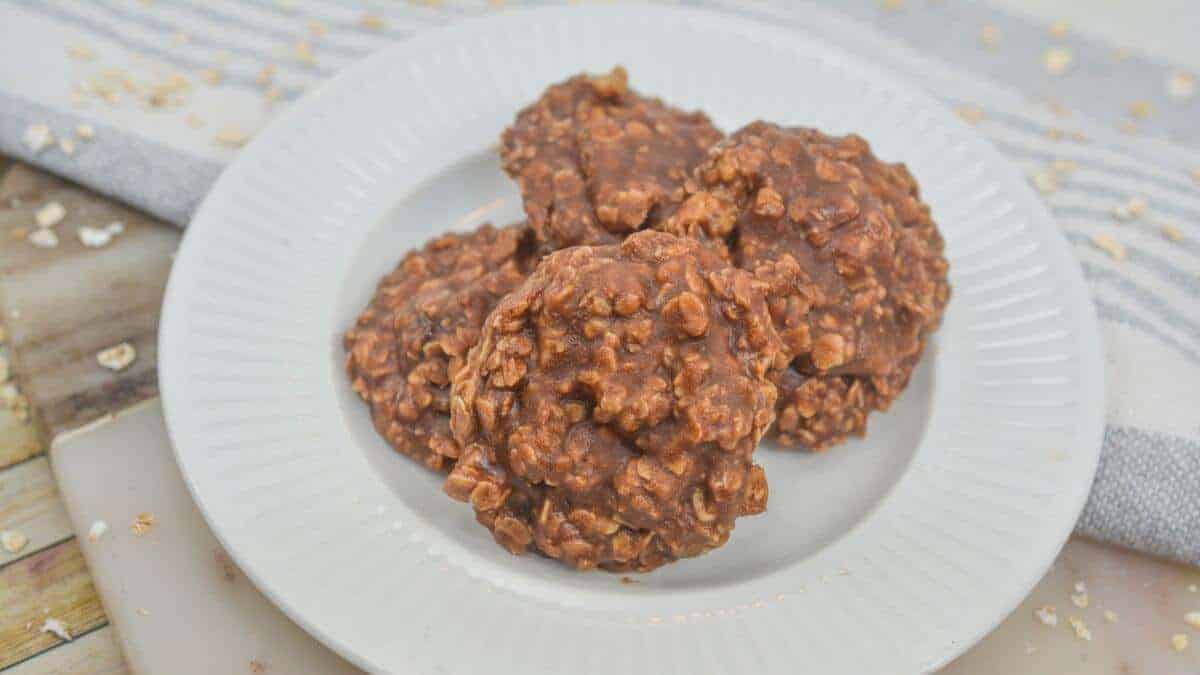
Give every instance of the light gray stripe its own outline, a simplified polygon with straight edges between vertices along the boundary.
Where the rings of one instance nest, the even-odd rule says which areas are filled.
[[[1200,566],[1200,501],[1197,497],[1197,478],[1200,474],[1200,443],[1189,438],[1130,427],[1110,426],[1106,432],[1097,475],[1077,528],[1081,534]]]
[[[185,59],[197,68],[210,67],[214,64],[181,55],[178,50],[164,50],[142,40],[125,36],[95,21],[60,7],[53,8],[47,3],[28,0],[16,0],[28,9],[37,11],[48,10],[58,13],[63,20],[86,26],[91,31],[108,36],[122,45],[147,53],[155,53],[158,57],[168,61]],[[190,33],[192,45],[239,55],[263,64],[275,63],[282,68],[292,69],[311,76],[328,77],[337,71],[314,64],[282,62],[268,51],[214,41],[202,33],[194,34]],[[90,0],[88,4],[128,25],[135,25],[162,32],[165,41],[180,30],[180,26],[155,18],[152,14],[125,10],[105,0]]]
[[[1048,204],[1047,206],[1063,228],[1077,229],[1081,226],[1077,223],[1062,222],[1066,219],[1088,219],[1093,225],[1104,226],[1114,226],[1122,230],[1130,229],[1139,233],[1159,238],[1164,238],[1161,225],[1143,218],[1129,221],[1116,221],[1109,211],[1081,206]],[[1191,256],[1200,256],[1200,241],[1193,237],[1186,236],[1183,240],[1177,242],[1172,241],[1171,246],[1177,248]]]
[[[274,39],[286,44],[292,44],[299,39],[309,37],[307,29],[303,27],[293,30],[282,29],[267,23],[249,20],[240,15],[215,9],[212,3],[198,3],[187,0],[174,0],[170,6],[183,10],[207,20],[236,26]],[[350,59],[360,59],[369,54],[374,50],[357,48],[324,40],[320,42],[320,51],[328,53],[334,53]]]
[[[1101,319],[1124,325],[1158,341],[1177,352],[1186,359],[1200,366],[1200,353],[1196,352],[1152,324],[1130,313],[1120,306],[1105,301],[1099,298],[1094,298],[1094,303],[1097,309],[1097,314]]]
[[[1125,243],[1126,255],[1125,264],[1135,266],[1165,281],[1175,288],[1193,297],[1200,297],[1200,280],[1192,273],[1182,269],[1157,255],[1147,252],[1136,245]],[[1077,245],[1092,245],[1089,237],[1079,232],[1065,232],[1065,236],[1073,243]]]
[[[1191,184],[1184,183],[1182,179],[1178,181],[1152,175],[1132,169],[1102,162],[1071,152],[1064,147],[1064,151],[1051,153],[989,136],[989,140],[1006,155],[1029,159],[1040,164],[1047,164],[1056,160],[1074,160],[1082,167],[1099,169],[1119,177],[1146,183],[1163,191],[1177,195],[1185,195],[1200,199],[1200,190]],[[1129,190],[1112,188],[1106,192],[1115,197],[1126,197]],[[1179,207],[1189,212],[1189,217],[1197,215],[1200,211]],[[1170,200],[1159,200],[1170,208],[1174,208]],[[1159,208],[1161,204],[1156,203],[1154,207]],[[1184,173],[1180,171],[1181,178]]]
[[[1085,276],[1090,284],[1093,295],[1098,297],[1102,294],[1097,289],[1099,282],[1103,282],[1118,290],[1139,306],[1152,313],[1169,325],[1177,327],[1186,332],[1194,343],[1200,344],[1200,325],[1173,309],[1158,295],[1141,287],[1127,277],[1090,263],[1081,259],[1080,264]]]
[[[185,225],[223,168],[223,164],[174,149],[121,129],[97,124],[88,119],[31,101],[0,90],[0,153],[22,160],[84,185],[104,195],[123,201],[140,210],[177,225]],[[61,134],[85,120],[97,128],[96,139],[81,146],[73,158],[51,149],[35,156],[20,140],[26,128],[33,123],[42,121]]]
[[[212,63],[159,47],[146,41],[127,37],[96,21],[35,0],[9,0],[32,11],[55,19],[67,25],[86,30],[91,33],[100,36],[125,48],[175,66],[196,70],[211,67]],[[262,88],[250,77],[227,73],[222,81],[223,85],[245,90],[258,91]],[[297,98],[299,94],[286,88],[281,97],[285,100]]]

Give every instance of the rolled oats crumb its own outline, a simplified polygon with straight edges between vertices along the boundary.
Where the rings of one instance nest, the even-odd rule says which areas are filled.
[[[1051,164],[1051,169],[1059,174],[1067,174],[1075,172],[1079,169],[1079,165],[1075,160],[1061,159],[1056,159]]]
[[[1070,595],[1071,602],[1078,608],[1087,608],[1090,603],[1088,594],[1085,591],[1080,593],[1075,593]]]
[[[904,8],[904,0],[880,0],[880,5],[884,10],[891,11],[896,11]]]
[[[34,154],[38,154],[54,143],[55,139],[52,132],[47,124],[41,122],[32,124],[25,129],[23,136],[23,142]]]
[[[1057,39],[1061,39],[1066,37],[1069,31],[1069,24],[1064,20],[1059,20],[1052,23],[1049,28],[1049,32],[1051,36]]]
[[[137,608],[136,613],[140,616],[150,616],[151,614],[150,610],[143,608]]]
[[[1119,615],[1115,611],[1108,609],[1104,609],[1103,616],[1106,622],[1111,623],[1117,623],[1119,620]]]
[[[216,68],[207,68],[200,71],[199,75],[199,79],[203,82],[211,86],[216,86],[222,83],[223,77],[222,71]]]
[[[46,618],[40,629],[40,633],[50,633],[65,641],[71,641],[72,637],[66,624],[59,620],[54,618]]]
[[[360,28],[373,31],[383,31],[386,27],[386,22],[384,18],[378,14],[370,12],[366,12],[360,16],[357,23]]]
[[[131,532],[136,536],[142,536],[149,532],[156,524],[156,519],[151,513],[144,512],[138,514],[130,526]]]
[[[101,539],[106,533],[108,530],[108,526],[106,522],[102,520],[97,520],[93,522],[88,531],[87,537],[88,541],[95,543]]]
[[[80,124],[75,127],[75,134],[80,140],[89,141],[93,140],[95,137],[95,131],[93,126],[89,124]]]
[[[294,60],[305,65],[316,65],[316,58],[311,43],[307,40],[301,39],[293,44],[291,50],[291,54]]]
[[[1058,622],[1055,606],[1043,606],[1034,611],[1034,615],[1043,625],[1052,626],[1056,626]]]
[[[955,112],[959,118],[970,124],[977,124],[985,119],[986,115],[982,109],[975,105],[962,105],[955,108]]]
[[[216,144],[231,148],[242,148],[250,139],[250,135],[235,125],[229,124],[220,128],[213,138]]]
[[[1056,173],[1050,170],[1041,169],[1035,172],[1031,176],[1031,180],[1034,186],[1041,194],[1046,195],[1053,193],[1058,190],[1058,179]]]
[[[39,227],[46,228],[58,225],[64,218],[66,214],[66,208],[59,202],[55,201],[51,201],[46,203],[37,210],[34,215],[35,222]]]
[[[66,52],[70,58],[83,61],[93,61],[96,57],[95,51],[89,46],[82,44],[73,44],[68,46]]]
[[[1001,31],[996,25],[988,23],[982,26],[978,35],[979,42],[985,47],[990,49],[994,49],[1000,46],[1003,40]]]
[[[60,150],[67,156],[73,156],[76,151],[76,145],[74,139],[67,137],[59,138],[58,145]]]
[[[54,230],[47,228],[35,228],[28,236],[29,243],[38,248],[48,249],[57,247],[59,243],[59,239]]]
[[[10,381],[0,386],[0,402],[5,408],[12,409],[16,407],[20,397],[20,393],[15,384]]]
[[[1081,618],[1073,616],[1069,618],[1069,623],[1073,629],[1076,636],[1078,638],[1085,641],[1092,641],[1092,635],[1089,629]]]
[[[185,123],[192,128],[202,128],[207,123],[198,115],[194,113],[189,113],[185,118]]]
[[[1127,257],[1127,252],[1125,246],[1112,236],[1104,233],[1099,233],[1094,235],[1091,239],[1092,244],[1098,248],[1106,252],[1113,260],[1122,261]]]
[[[98,352],[96,356],[97,362],[103,367],[116,372],[123,370],[133,363],[136,358],[136,350],[132,344],[128,342],[124,342]]]
[[[1193,584],[1188,584],[1187,589],[1189,593],[1196,593],[1200,590],[1200,586]]]
[[[1146,119],[1153,115],[1154,111],[1154,106],[1150,101],[1144,100],[1135,100],[1127,104],[1127,108],[1130,115],[1136,119]]]
[[[6,530],[0,533],[0,544],[6,552],[13,554],[17,553],[23,549],[28,543],[28,537],[22,532],[15,530]]]
[[[1055,127],[1047,127],[1044,132],[1044,136],[1051,140],[1061,140],[1066,136],[1066,132],[1059,128]]]
[[[1085,582],[1081,581],[1078,581],[1074,584],[1073,588],[1076,593],[1087,593],[1087,588]]]
[[[1168,239],[1177,243],[1183,241],[1184,235],[1182,231],[1177,226],[1170,224],[1163,224],[1161,227],[1162,234]]]
[[[634,578],[627,576],[622,576],[619,580],[621,584],[626,585],[630,585],[640,583]]]
[[[309,33],[315,38],[319,38],[325,36],[328,31],[328,25],[321,21],[312,19],[306,23]]]
[[[1167,93],[1174,99],[1179,100],[1184,100],[1189,99],[1195,95],[1196,91],[1196,77],[1190,73],[1178,70],[1171,73],[1168,77],[1166,84]]]
[[[1185,614],[1183,618],[1184,622],[1194,628],[1200,629],[1200,611],[1192,611]]]
[[[1060,75],[1066,72],[1073,62],[1073,52],[1068,48],[1059,46],[1051,48],[1045,51],[1043,55],[1042,60],[1046,72],[1052,75]]]
[[[249,662],[249,669],[251,673],[261,674],[266,672],[267,668],[266,663],[257,659],[254,659]]]
[[[273,80],[277,71],[277,66],[274,64],[267,64],[257,73],[255,81],[258,86],[265,87],[269,85]]]
[[[1189,640],[1186,634],[1179,633],[1171,636],[1170,640],[1171,648],[1177,652],[1181,652],[1187,649],[1189,645]]]
[[[85,247],[92,248],[100,248],[109,244],[112,240],[114,236],[114,232],[108,228],[100,228],[89,226],[83,226],[77,229],[78,238]]]

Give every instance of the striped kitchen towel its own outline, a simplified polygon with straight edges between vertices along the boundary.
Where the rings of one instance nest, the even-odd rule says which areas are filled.
[[[863,57],[943,99],[1028,173],[1077,251],[1101,318],[1106,348],[1108,426],[1099,474],[1077,530],[1093,537],[1200,565],[1200,183],[1200,104],[1194,76],[1131,51],[1071,34],[1065,26],[1042,26],[975,2],[679,0],[688,4],[755,17],[817,37]],[[0,152],[31,162],[183,226],[223,167],[252,134],[307,88],[388,43],[460,17],[525,3],[484,0],[401,2],[335,2],[324,0],[0,0]],[[1200,4],[1192,16],[1178,19],[1200,26]]]

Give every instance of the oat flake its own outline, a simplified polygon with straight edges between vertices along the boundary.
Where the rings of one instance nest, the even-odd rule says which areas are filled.
[[[1171,638],[1171,646],[1174,651],[1181,652],[1188,648],[1189,642],[1187,635],[1183,634],[1174,634]]]
[[[358,21],[358,26],[366,30],[381,31],[386,27],[386,22],[380,15],[368,12],[363,14]]]
[[[44,622],[40,630],[41,633],[51,633],[65,641],[71,641],[72,637],[66,625],[60,620],[52,618],[48,618]]]
[[[91,124],[81,124],[76,126],[75,131],[76,136],[82,140],[89,141],[95,139],[95,131]]]
[[[99,248],[105,246],[110,243],[114,234],[105,228],[99,228],[88,226],[82,226],[77,231],[80,242],[85,246],[91,248]]]
[[[1179,71],[1175,71],[1167,78],[1166,86],[1168,94],[1173,98],[1177,100],[1184,100],[1189,99],[1195,95],[1196,91],[1196,78],[1190,73]]]
[[[0,533],[0,546],[9,553],[15,554],[22,550],[28,543],[28,537],[20,531],[12,530],[6,530]]]
[[[1045,51],[1042,58],[1045,69],[1050,75],[1061,75],[1070,67],[1073,61],[1073,54],[1071,50],[1065,47],[1055,47]]]
[[[1089,596],[1085,593],[1076,593],[1070,595],[1070,600],[1076,607],[1083,608],[1087,608],[1089,605]]]
[[[214,141],[220,145],[232,148],[239,148],[245,145],[251,137],[239,128],[233,125],[226,125],[219,130],[214,137]]]
[[[1051,606],[1044,606],[1034,611],[1035,617],[1043,624],[1049,626],[1056,626],[1058,622],[1055,607]]]
[[[1118,623],[1119,617],[1117,613],[1111,610],[1106,609],[1103,613],[1103,616],[1106,621],[1110,623]]]
[[[54,136],[49,127],[44,123],[36,123],[27,127],[23,135],[23,142],[34,154],[38,154],[54,143]]]
[[[1077,638],[1086,641],[1092,641],[1092,634],[1082,619],[1078,617],[1070,617],[1069,622],[1074,631]]]
[[[137,536],[141,536],[147,533],[155,524],[156,520],[152,514],[144,512],[137,515],[130,528],[132,533]]]
[[[113,371],[121,371],[128,367],[136,358],[136,351],[133,345],[128,342],[123,342],[119,344],[101,351],[96,356],[97,362],[103,367]]]
[[[964,105],[956,108],[955,112],[959,118],[970,124],[976,124],[985,119],[985,114],[983,110],[977,106],[973,105]]]
[[[96,520],[90,527],[87,536],[88,541],[95,543],[101,539],[106,533],[108,530],[108,526],[106,522],[102,520]]]
[[[63,220],[66,214],[66,209],[62,204],[56,201],[52,201],[46,203],[35,212],[34,217],[36,224],[40,227],[44,228],[56,226]]]
[[[58,140],[58,145],[60,150],[67,156],[74,156],[76,149],[75,140],[65,137]]]
[[[51,229],[47,228],[38,228],[29,233],[27,238],[30,244],[38,248],[48,249],[57,247],[59,243],[58,235]]]
[[[1091,240],[1094,246],[1106,252],[1109,256],[1115,260],[1120,261],[1125,259],[1127,255],[1126,247],[1109,234],[1099,233],[1093,236]]]
[[[994,49],[1000,46],[1002,42],[1002,35],[998,27],[993,24],[985,24],[980,30],[978,37],[981,44],[986,47]]]
[[[1184,238],[1183,232],[1176,226],[1169,224],[1164,224],[1161,228],[1163,235],[1168,239],[1174,242],[1181,242]]]

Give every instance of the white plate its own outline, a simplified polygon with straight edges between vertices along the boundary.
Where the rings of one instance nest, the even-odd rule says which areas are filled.
[[[422,673],[695,673],[721,672],[910,673],[943,665],[991,629],[1033,587],[1070,531],[1090,486],[1100,447],[1102,383],[1096,321],[1076,263],[1058,229],[1013,167],[939,105],[834,49],[763,24],[680,9],[589,7],[512,12],[461,22],[385,50],[339,75],[262,132],[220,179],[190,227],[170,280],[161,330],[161,384],[179,464],[208,522],[246,573],[295,620],[354,662],[371,670]],[[443,496],[437,478],[387,449],[343,377],[340,336],[403,251],[450,227],[474,225],[484,204],[498,224],[520,214],[516,191],[499,169],[494,143],[505,124],[549,83],[581,70],[600,70],[627,64],[636,87],[682,106],[703,108],[727,131],[757,118],[863,134],[882,158],[906,161],[920,181],[946,238],[954,293],[943,328],[908,391],[889,414],[874,417],[868,439],[818,455],[760,450],[773,493],[767,515],[740,520],[730,544],[714,553],[663,568],[626,585],[607,573],[578,574],[535,556],[513,558],[494,544],[466,507]]]

